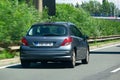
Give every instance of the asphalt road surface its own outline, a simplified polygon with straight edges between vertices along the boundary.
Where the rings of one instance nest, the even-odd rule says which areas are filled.
[[[90,56],[90,60],[89,64],[85,65],[86,64],[81,64],[80,60],[79,63],[78,61],[75,68],[67,68],[67,65],[62,63],[49,63],[45,65],[41,65],[40,63],[34,64],[29,68],[25,69],[20,66],[22,65],[18,65],[10,66],[5,68],[1,68],[0,71],[0,80],[120,80],[120,44],[112,46],[106,47],[100,49],[92,50]]]

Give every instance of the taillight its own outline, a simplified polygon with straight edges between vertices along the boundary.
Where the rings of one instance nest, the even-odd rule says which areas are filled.
[[[61,45],[61,46],[65,46],[71,44],[72,40],[72,37],[67,37],[69,38],[65,38]]]
[[[28,46],[28,43],[26,39],[24,38],[23,37],[21,41],[23,45]]]

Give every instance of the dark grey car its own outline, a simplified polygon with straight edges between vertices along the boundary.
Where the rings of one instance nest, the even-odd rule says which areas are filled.
[[[49,23],[43,23],[32,25],[32,26],[27,33],[27,35],[26,36],[22,38],[22,44],[20,48],[20,58],[22,67],[29,67],[31,62],[41,62],[41,64],[46,63],[49,61],[56,62],[56,61],[61,62],[65,62],[70,65],[68,66],[71,67],[75,67],[76,62],[77,60],[81,60],[83,64],[88,64],[89,58],[89,46],[87,42],[87,37],[82,34],[73,23],[65,22],[53,22]]]

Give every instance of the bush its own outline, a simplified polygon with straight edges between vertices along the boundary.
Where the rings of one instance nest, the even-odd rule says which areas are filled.
[[[18,4],[18,0],[12,0],[14,1],[6,0],[1,0],[0,3],[0,11],[1,9],[0,14],[0,36],[1,34],[0,38],[0,42],[8,44],[12,43],[16,43],[14,42],[19,41],[22,36],[26,34],[25,33],[31,25],[35,22],[39,22],[40,20],[41,15],[38,12],[34,7],[29,7],[24,3],[22,3]]]
[[[0,59],[13,58],[15,57],[15,54],[13,53],[11,53],[5,50],[1,52],[0,53]]]
[[[90,17],[88,13],[86,13],[82,8],[80,9],[74,7],[74,6],[71,5],[67,5],[67,4],[59,4],[59,5],[57,5],[56,14],[54,21],[66,21],[66,22],[74,22],[74,23],[77,23],[79,24],[87,20],[86,19]],[[79,23],[78,22],[79,22]]]
[[[61,21],[72,22],[76,24],[78,28],[82,30],[84,34],[88,34],[86,35],[97,38],[98,37],[104,36],[115,35],[119,35],[120,33],[120,23],[116,21],[109,20],[99,19],[92,18],[86,11],[81,8],[76,8],[72,5],[62,4],[58,4],[56,8],[56,15],[51,17],[49,17],[49,21]]]
[[[59,21],[63,21],[75,23],[78,27],[78,28],[82,30],[84,34],[87,34],[88,36],[97,37],[103,36],[116,35],[120,34],[120,23],[118,22],[106,20],[99,19],[95,19],[91,17],[89,13],[85,12],[86,11],[81,8],[76,8],[72,5],[64,4],[57,4],[56,9],[56,15],[54,16],[48,16],[47,13],[47,9],[44,10],[43,13],[39,13],[33,6],[29,6],[23,2],[22,3],[18,3],[18,0],[1,0],[0,3],[0,38],[0,44],[4,44],[5,47],[9,46],[7,45],[18,43],[22,36],[23,36],[27,33],[26,32],[32,24],[40,22],[45,22],[49,21],[50,22]]]
[[[56,15],[51,17],[50,16],[50,21],[54,21],[52,22],[57,21],[62,21],[75,23],[78,27],[78,28],[83,30],[83,32],[86,32],[86,30],[84,30],[84,26],[85,27],[87,26],[84,24],[89,24],[90,16],[90,15],[81,8],[79,8],[79,9],[74,7],[73,5],[65,4],[57,4],[56,9]]]

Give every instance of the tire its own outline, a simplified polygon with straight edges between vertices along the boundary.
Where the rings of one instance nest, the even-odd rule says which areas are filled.
[[[30,66],[30,62],[25,60],[21,60],[21,66],[24,68],[29,68]]]
[[[86,57],[85,59],[82,59],[82,64],[88,64],[89,62],[89,50],[87,50]]]
[[[70,68],[74,68],[76,64],[76,58],[75,51],[72,51],[72,58],[70,62],[69,60],[69,64]]]

